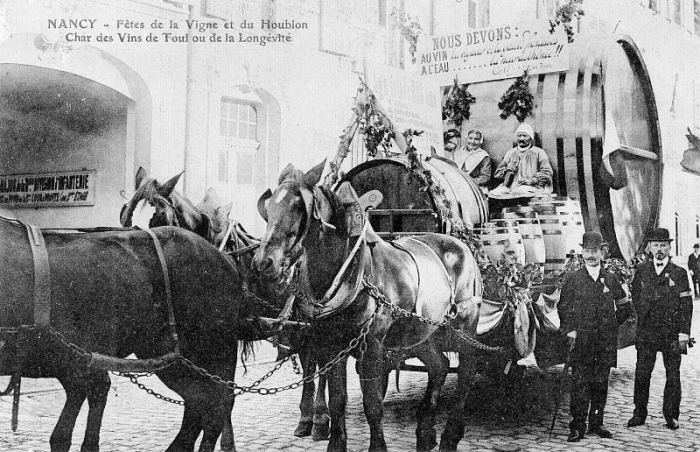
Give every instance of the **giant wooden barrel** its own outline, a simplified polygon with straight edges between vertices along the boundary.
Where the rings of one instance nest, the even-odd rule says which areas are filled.
[[[429,171],[436,187],[440,188],[436,191],[426,190],[411,174],[408,168],[406,159],[402,157],[370,160],[355,167],[344,176],[342,181],[349,181],[360,196],[371,190],[379,190],[383,196],[382,202],[374,209],[370,211],[370,220],[374,230],[384,236],[395,237],[419,233],[436,232],[453,233],[457,224],[463,224],[471,230],[475,224],[485,222],[488,217],[488,207],[479,188],[467,174],[457,168],[455,164],[438,158],[432,158],[422,161],[423,168]]]
[[[655,100],[648,72],[637,47],[629,37],[616,35],[587,36],[579,34],[570,46],[570,70],[530,76],[529,86],[534,98],[534,111],[526,120],[535,130],[535,144],[547,152],[554,172],[553,181],[555,194],[572,198],[580,202],[586,230],[599,230],[609,244],[612,255],[629,258],[642,249],[646,232],[657,224],[661,181],[661,152],[660,133]],[[480,128],[484,134],[484,147],[496,163],[500,162],[508,149],[512,148],[518,123],[514,116],[502,121],[497,104],[514,79],[469,84],[469,90],[476,100],[471,106],[470,119],[462,123],[463,134],[472,128]],[[613,174],[603,164],[603,142],[607,130],[609,137],[615,128],[622,150],[611,153],[609,166]]]

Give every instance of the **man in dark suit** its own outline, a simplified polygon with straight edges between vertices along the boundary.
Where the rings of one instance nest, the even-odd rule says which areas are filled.
[[[689,255],[688,262],[688,269],[692,277],[693,284],[693,288],[695,295],[695,299],[700,298],[700,244],[696,243],[693,247],[693,253]]]
[[[692,317],[692,299],[686,270],[670,262],[670,245],[669,230],[662,228],[651,230],[648,236],[648,247],[654,259],[638,265],[631,287],[632,300],[638,313],[638,324],[636,338],[637,359],[634,389],[634,415],[628,422],[628,427],[635,427],[645,424],[651,375],[655,364],[657,352],[661,352],[666,373],[666,381],[664,390],[663,411],[667,428],[674,430],[679,428],[679,410],[681,398],[680,366],[682,353],[686,355]]]
[[[602,235],[597,232],[586,232],[583,236],[582,248],[585,265],[567,278],[562,287],[558,308],[561,321],[560,331],[568,337],[574,344],[571,357],[572,369],[572,387],[570,401],[570,410],[573,418],[570,424],[569,442],[579,442],[583,437],[586,430],[586,417],[588,421],[588,432],[604,438],[610,438],[614,435],[602,425],[607,396],[610,368],[617,366],[617,344],[618,326],[632,316],[632,309],[626,294],[615,274],[601,267],[604,243]]]

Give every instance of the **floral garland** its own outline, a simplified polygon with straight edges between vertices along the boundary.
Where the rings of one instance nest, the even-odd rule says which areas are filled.
[[[504,300],[512,311],[520,303],[532,303],[532,298],[531,288],[533,284],[542,284],[543,274],[538,263],[528,263],[524,266],[518,263],[515,251],[507,250],[499,261],[480,266],[484,288],[483,297],[487,299],[498,300]]]
[[[417,50],[417,44],[419,35],[423,32],[422,28],[417,18],[415,18],[404,12],[399,12],[395,7],[392,11],[391,16],[394,17],[394,27],[400,30],[402,37],[409,43],[409,52],[412,58],[412,62],[415,63],[416,59],[415,54]]]
[[[515,115],[519,122],[523,122],[527,116],[531,115],[533,108],[533,103],[534,97],[530,91],[528,82],[529,78],[527,71],[525,71],[522,76],[518,77],[502,96],[498,104],[498,108],[502,110],[500,117],[505,120],[511,115]]]
[[[549,32],[553,33],[557,25],[563,25],[569,43],[574,41],[573,35],[574,35],[572,24],[573,19],[577,19],[585,14],[581,7],[583,0],[568,0],[568,2],[560,6],[555,13],[555,18],[549,20],[550,28]]]
[[[353,111],[360,118],[358,132],[364,136],[364,141],[367,154],[370,157],[376,157],[379,151],[386,157],[390,152],[394,136],[394,132],[387,123],[383,119],[383,115],[375,109],[376,98],[363,83],[364,91],[368,94],[356,97],[356,102]]]
[[[453,123],[458,127],[460,127],[463,120],[468,120],[470,116],[470,104],[475,102],[476,98],[468,91],[468,84],[460,85],[457,78],[455,78],[454,83],[448,90],[442,116],[444,121],[446,118],[448,121]]]

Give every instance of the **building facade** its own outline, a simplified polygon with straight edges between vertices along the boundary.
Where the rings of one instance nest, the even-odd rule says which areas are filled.
[[[124,0],[0,1],[0,173],[0,191],[14,195],[0,203],[2,211],[42,227],[117,226],[120,206],[134,191],[134,175],[140,166],[161,182],[185,170],[177,189],[197,204],[209,187],[214,187],[224,203],[233,202],[233,216],[257,235],[265,228],[255,208],[258,195],[274,183],[287,162],[304,169],[336,153],[341,132],[352,115],[353,100],[366,62],[404,69],[411,53],[395,22],[402,12],[420,22],[423,37],[524,20],[544,20],[553,17],[560,2],[553,0],[352,0],[344,3],[331,0]],[[677,254],[684,254],[700,236],[700,200],[687,194],[700,190],[699,176],[682,169],[680,162],[688,145],[685,128],[700,132],[700,6],[699,0],[584,0],[585,15],[574,25],[578,34],[628,34],[638,46],[649,71],[658,111],[663,172],[658,224],[675,231]],[[29,183],[57,188],[59,198],[21,198]],[[359,163],[363,153],[360,139],[356,139],[348,166]],[[91,181],[80,197],[61,199],[82,187],[78,181]]]

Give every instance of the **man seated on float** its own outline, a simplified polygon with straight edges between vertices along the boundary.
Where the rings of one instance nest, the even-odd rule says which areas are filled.
[[[489,155],[481,146],[483,143],[483,133],[477,129],[473,129],[468,132],[465,145],[454,152],[454,160],[459,168],[469,174],[480,188],[484,194],[488,194],[488,186],[491,180],[491,160]]]
[[[533,145],[534,139],[534,130],[529,124],[523,123],[518,128],[516,132],[517,146],[508,151],[494,173],[495,180],[503,180],[503,183],[490,192],[489,197],[496,199],[507,199],[541,197],[552,193],[552,179],[553,171],[546,152],[542,149]]]

